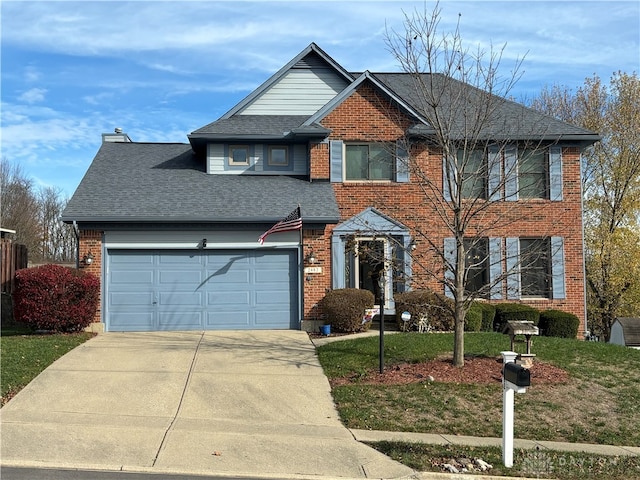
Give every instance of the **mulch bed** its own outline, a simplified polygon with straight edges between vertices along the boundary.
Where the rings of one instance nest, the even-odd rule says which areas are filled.
[[[368,372],[364,377],[360,375],[331,379],[331,386],[338,386],[351,384],[386,385],[398,385],[430,381],[465,384],[500,384],[502,376],[502,358],[474,357],[466,357],[464,367],[460,368],[454,366],[450,358],[441,358],[430,361],[412,364],[406,363],[386,367],[384,373],[380,374],[377,370]],[[567,372],[560,368],[540,361],[535,360],[531,369],[531,384],[549,384],[566,383],[569,379]]]

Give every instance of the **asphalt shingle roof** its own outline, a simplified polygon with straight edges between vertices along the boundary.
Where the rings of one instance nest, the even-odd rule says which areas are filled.
[[[373,73],[375,77],[389,87],[392,91],[429,120],[429,110],[426,106],[425,91],[437,92],[435,97],[439,103],[437,108],[442,118],[446,119],[443,123],[451,127],[450,137],[469,136],[470,129],[479,127],[479,131],[473,135],[480,139],[507,140],[556,140],[560,139],[593,141],[598,138],[594,132],[566,123],[512,101],[491,94],[491,100],[487,100],[487,92],[441,74],[423,74],[418,77],[408,73]],[[479,122],[476,118],[485,118],[481,109],[491,108],[488,122]]]
[[[309,116],[289,115],[236,115],[226,119],[221,119],[213,122],[192,132],[192,134],[236,135],[241,134],[247,135],[282,136],[295,128],[300,126]]]
[[[254,223],[279,221],[300,203],[304,223],[336,223],[339,219],[339,212],[331,184],[327,182],[312,182],[298,178],[280,175],[215,175],[206,173],[203,159],[195,157],[189,144],[127,143],[112,142],[103,144],[62,215],[63,221],[96,222],[235,222]]]

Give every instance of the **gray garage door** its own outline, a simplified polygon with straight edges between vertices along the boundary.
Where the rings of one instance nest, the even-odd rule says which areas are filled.
[[[297,328],[297,272],[296,251],[290,250],[158,251],[108,250],[108,260],[106,314],[106,330],[112,331],[199,330],[230,329],[284,329]]]

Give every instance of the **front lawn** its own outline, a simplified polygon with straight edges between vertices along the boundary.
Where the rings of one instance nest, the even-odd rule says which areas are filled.
[[[602,444],[640,446],[640,351],[606,344],[556,338],[538,337],[533,340],[533,351],[537,356],[536,360],[565,370],[569,379],[560,383],[533,381],[526,394],[516,395],[515,412],[515,438]],[[334,342],[317,348],[320,361],[333,386],[333,394],[343,422],[350,428],[500,437],[502,433],[502,388],[499,380],[484,384],[439,382],[437,376],[434,381],[422,376],[407,384],[379,383],[368,381],[378,365],[378,338],[375,336]],[[385,363],[387,371],[392,372],[399,364],[424,362],[450,354],[453,343],[453,334],[396,333],[385,337]],[[508,336],[496,333],[467,333],[465,339],[465,353],[478,357],[499,357],[499,352],[510,348]]]
[[[3,328],[0,337],[0,350],[1,354],[0,371],[0,396],[1,405],[5,404],[20,390],[57,359],[94,336],[94,334],[85,332],[69,334],[31,334],[29,330],[18,328]]]

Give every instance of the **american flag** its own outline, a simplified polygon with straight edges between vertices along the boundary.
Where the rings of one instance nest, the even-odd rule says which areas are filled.
[[[302,227],[302,220],[300,210],[300,206],[299,206],[294,210],[287,216],[273,226],[259,237],[258,242],[262,245],[267,236],[273,233],[291,231],[296,230],[300,230]]]

